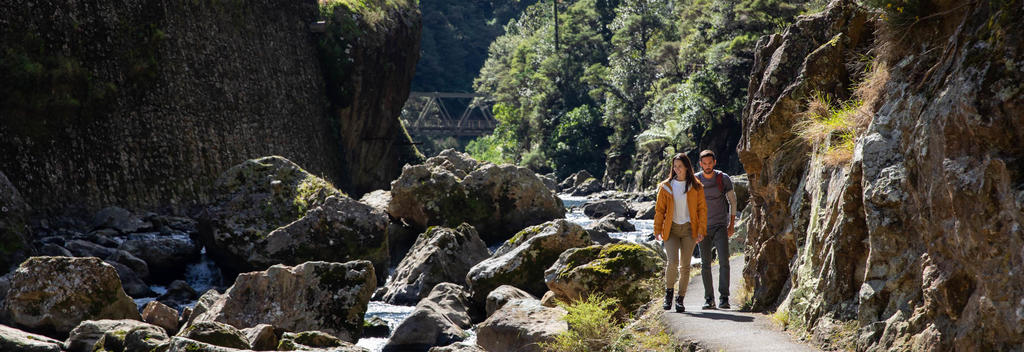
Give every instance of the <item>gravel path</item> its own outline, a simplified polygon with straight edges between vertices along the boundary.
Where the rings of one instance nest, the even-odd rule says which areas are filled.
[[[684,300],[686,312],[667,311],[662,315],[662,319],[676,338],[685,341],[694,341],[711,351],[819,351],[815,347],[794,340],[786,333],[773,324],[769,316],[761,313],[739,312],[740,303],[737,298],[745,258],[741,255],[730,260],[730,277],[731,285],[730,310],[702,310],[704,289],[700,275],[693,277],[689,283],[686,296]],[[714,282],[718,282],[718,266],[713,266]]]

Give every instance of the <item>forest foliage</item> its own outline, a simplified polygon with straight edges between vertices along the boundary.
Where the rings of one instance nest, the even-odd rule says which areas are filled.
[[[697,147],[703,136],[729,119],[737,127],[746,98],[756,41],[763,35],[779,31],[801,14],[819,11],[826,5],[822,0],[794,1],[766,0],[567,0],[558,2],[558,28],[557,49],[553,21],[554,6],[551,1],[532,4],[505,25],[503,34],[491,42],[487,59],[473,83],[476,92],[488,94],[496,100],[494,112],[500,123],[494,134],[471,142],[466,151],[483,160],[518,163],[539,171],[554,170],[560,178],[584,168],[594,175],[604,175],[607,158],[634,154],[640,145],[656,142],[664,154],[680,149]]]

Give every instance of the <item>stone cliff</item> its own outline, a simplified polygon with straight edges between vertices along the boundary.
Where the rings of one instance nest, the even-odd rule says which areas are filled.
[[[71,207],[94,209],[112,204],[145,208],[168,207],[176,211],[209,201],[212,182],[224,170],[245,160],[267,155],[283,155],[355,195],[374,188],[385,188],[400,172],[405,160],[417,157],[396,116],[406,97],[418,53],[420,15],[415,3],[404,1],[333,2],[265,0],[249,1],[105,1],[50,0],[0,6],[0,114],[0,168],[36,211],[51,211]],[[311,31],[311,23],[327,21],[324,32]]]
[[[821,14],[805,17],[782,33],[760,39],[738,153],[750,178],[752,217],[748,224],[746,280],[754,310],[776,309],[821,345],[860,350],[1016,350],[1024,343],[1024,266],[1024,158],[1024,85],[1024,27],[1018,20],[1024,13],[1020,2],[926,2],[902,23],[896,21],[903,9],[873,13],[846,1],[835,1]],[[824,115],[852,120],[839,131],[826,133],[821,143],[810,143],[805,122],[818,104],[830,102],[846,107],[828,110]]]

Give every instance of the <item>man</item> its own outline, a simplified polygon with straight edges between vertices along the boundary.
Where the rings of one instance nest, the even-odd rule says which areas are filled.
[[[703,309],[715,309],[712,273],[710,269],[712,260],[712,246],[716,248],[718,255],[720,268],[719,283],[720,302],[717,307],[724,309],[731,308],[728,301],[729,293],[729,239],[734,233],[736,209],[736,197],[731,178],[723,172],[714,169],[716,162],[715,153],[710,150],[705,150],[700,153],[700,159],[699,163],[702,171],[695,174],[704,187],[707,210],[707,236],[699,243],[702,267],[701,274],[705,291],[705,303]]]

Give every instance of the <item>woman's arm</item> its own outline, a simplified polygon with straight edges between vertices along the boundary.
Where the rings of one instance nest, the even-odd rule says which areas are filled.
[[[662,226],[665,219],[667,208],[667,200],[665,199],[665,195],[663,191],[659,185],[658,190],[658,194],[656,198],[655,212],[654,219],[654,227],[653,231],[656,239],[660,240],[664,239],[662,232]]]

